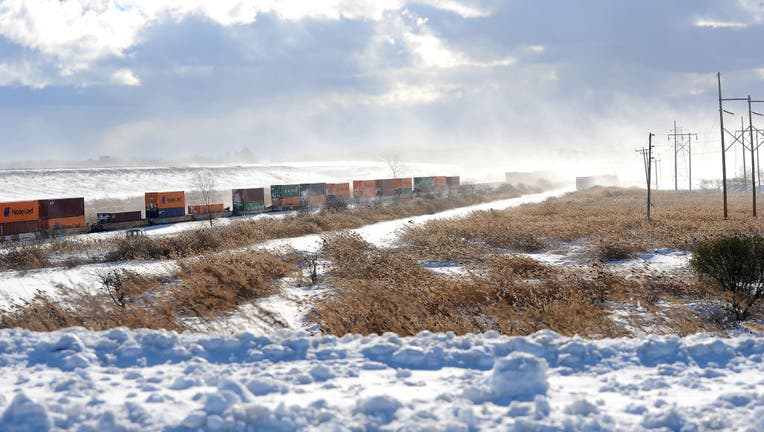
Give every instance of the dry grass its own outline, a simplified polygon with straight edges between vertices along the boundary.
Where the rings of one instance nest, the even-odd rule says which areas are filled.
[[[610,288],[604,281],[546,266],[529,259],[493,256],[481,267],[465,277],[444,276],[423,268],[415,259],[404,252],[375,248],[354,235],[345,234],[327,240],[323,257],[333,262],[327,282],[334,288],[331,294],[321,300],[312,315],[325,332],[340,335],[347,333],[381,333],[389,331],[404,335],[412,335],[424,330],[437,331],[452,331],[459,334],[495,330],[511,335],[526,334],[544,328],[571,335],[610,336],[618,334],[618,329],[608,319],[603,307],[604,297]]]
[[[657,192],[651,222],[647,221],[644,215],[645,191],[633,189],[595,188],[590,190],[573,193],[537,204],[530,204],[502,211],[487,211],[475,213],[466,219],[433,221],[422,226],[409,228],[403,235],[404,242],[421,257],[439,259],[461,253],[465,255],[463,243],[481,244],[485,248],[498,248],[516,251],[529,251],[546,248],[549,243],[584,240],[588,243],[592,258],[604,261],[634,257],[637,252],[660,247],[666,247],[692,251],[703,242],[727,235],[761,233],[764,229],[764,222],[750,217],[749,196],[744,194],[730,194],[730,217],[726,220],[722,219],[719,193],[706,191],[692,192]],[[467,250],[474,254],[476,249],[470,246]]]
[[[20,327],[36,331],[51,331],[73,326],[80,326],[94,330],[103,330],[118,327],[161,329],[181,331],[187,329],[186,319],[190,317],[205,319],[211,319],[222,313],[233,311],[242,303],[272,294],[277,280],[295,271],[295,267],[282,257],[266,252],[251,251],[238,254],[221,254],[203,257],[183,264],[176,274],[164,277],[147,277],[128,272],[111,272],[99,275],[104,283],[100,293],[87,293],[62,287],[55,297],[39,292],[33,298],[6,310],[0,310],[0,328]]]

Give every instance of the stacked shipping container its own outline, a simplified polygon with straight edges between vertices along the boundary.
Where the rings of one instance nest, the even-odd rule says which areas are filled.
[[[23,201],[21,202],[14,202],[0,203],[0,236],[12,235],[37,232],[39,229],[39,201]]]
[[[395,178],[395,190],[397,195],[402,196],[408,196],[412,194],[413,188],[412,178]]]
[[[185,193],[182,191],[176,191],[174,192],[149,192],[145,193],[146,219],[162,219],[185,216]]]
[[[315,183],[311,184],[300,184],[301,197],[304,203],[309,204],[321,204],[326,202],[326,183]]]
[[[376,180],[353,180],[353,197],[356,199],[371,199],[376,197]]]
[[[301,203],[301,188],[299,184],[292,184],[288,185],[271,185],[271,194],[272,208],[275,210],[280,210],[300,207]]]
[[[81,228],[85,227],[85,217],[84,198],[67,198],[61,199],[39,200],[39,208],[40,230],[49,230],[76,228]]]
[[[326,194],[328,200],[332,200],[349,201],[351,197],[350,190],[350,183],[326,183]]]
[[[396,195],[396,183],[395,179],[380,179],[375,181],[376,196],[383,197],[392,197]]]
[[[233,210],[235,214],[242,214],[260,212],[265,210],[264,188],[252,188],[248,189],[236,189],[232,190],[232,194]]]

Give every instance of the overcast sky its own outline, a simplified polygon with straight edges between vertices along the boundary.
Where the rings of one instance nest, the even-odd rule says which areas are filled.
[[[101,156],[171,158],[196,154],[211,156],[248,147],[262,160],[334,159],[397,152],[422,160],[454,158],[478,162],[514,161],[515,170],[533,161],[614,161],[635,164],[634,148],[645,144],[648,131],[655,131],[662,147],[673,121],[702,134],[696,148],[699,166],[712,157],[719,140],[715,73],[721,70],[727,95],[764,98],[764,60],[760,46],[764,36],[764,7],[759,0],[502,0],[305,0],[244,1],[240,0],[3,0],[0,4],[0,135],[3,161],[49,158],[82,159]],[[738,122],[743,108],[730,104],[730,121]]]

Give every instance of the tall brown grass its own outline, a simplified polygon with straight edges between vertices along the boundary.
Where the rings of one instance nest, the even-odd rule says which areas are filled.
[[[326,282],[334,289],[315,306],[312,316],[326,332],[339,335],[347,333],[381,333],[389,331],[404,335],[411,335],[424,330],[463,333],[496,330],[506,334],[527,334],[545,327],[564,334],[579,334],[593,336],[607,336],[619,334],[618,328],[609,320],[603,306],[610,287],[601,279],[589,278],[576,272],[551,268],[529,259],[493,256],[465,277],[444,276],[426,269],[411,256],[402,251],[378,249],[352,234],[344,234],[327,240],[323,257],[333,262]]]
[[[116,327],[163,329],[180,331],[187,329],[187,318],[213,319],[220,314],[232,311],[245,302],[270,295],[277,289],[277,280],[294,272],[296,267],[282,256],[260,251],[250,251],[237,254],[230,253],[205,256],[180,264],[180,268],[175,274],[158,277],[148,277],[129,272],[120,272],[101,275],[103,285],[100,292],[89,293],[67,287],[61,287],[55,296],[39,292],[32,298],[0,312],[0,328],[19,327],[37,331],[50,331],[73,326],[80,326],[95,330],[103,330]]]

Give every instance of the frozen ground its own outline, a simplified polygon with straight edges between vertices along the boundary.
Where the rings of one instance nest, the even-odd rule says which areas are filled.
[[[764,339],[749,337],[726,339],[697,336],[683,339],[654,337],[592,341],[542,332],[526,337],[508,338],[489,333],[481,335],[423,334],[405,339],[391,334],[379,336],[310,337],[300,333],[278,332],[263,337],[244,332],[234,336],[187,334],[118,329],[100,333],[75,329],[44,334],[12,330],[0,331],[0,431],[77,430],[81,431],[154,430],[182,431],[393,430],[469,431],[474,430],[657,430],[680,431],[721,430],[759,431],[764,429]]]
[[[159,167],[125,168],[58,169],[0,170],[0,202],[6,201],[83,196],[87,199],[122,198],[141,196],[147,191],[193,190],[193,176],[201,170],[211,170],[215,176],[217,190],[252,187],[264,187],[274,184],[318,182],[346,182],[359,179],[388,178],[390,171],[386,164],[379,162],[354,162],[312,163],[287,163],[275,165],[257,164],[217,167]],[[459,168],[450,165],[418,163],[411,163],[406,166],[406,175],[460,175]]]

